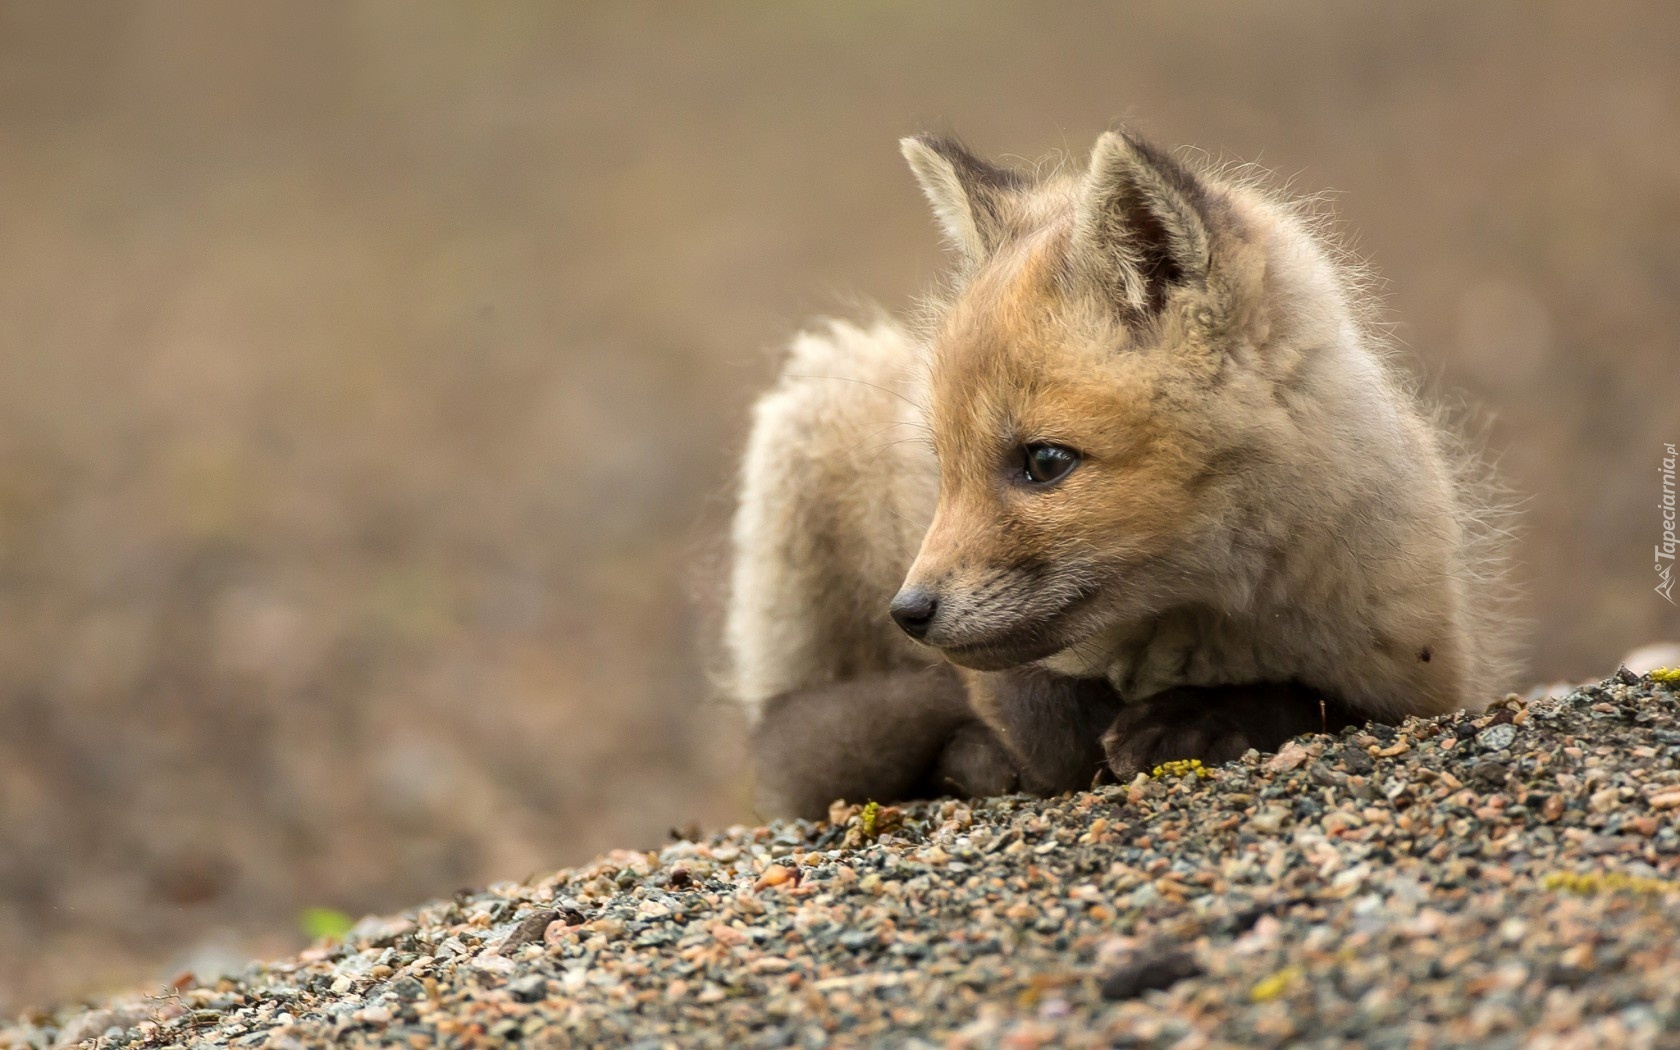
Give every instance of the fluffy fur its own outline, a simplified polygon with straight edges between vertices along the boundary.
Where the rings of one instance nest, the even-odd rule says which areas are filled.
[[[1031,177],[987,164],[948,139],[906,139],[902,148],[959,259],[950,287],[913,331],[883,319],[867,329],[840,323],[798,337],[778,385],[758,403],[743,468],[727,634],[732,691],[754,720],[760,767],[781,770],[760,795],[767,811],[811,813],[829,789],[891,797],[913,790],[1067,789],[1107,767],[1124,776],[1160,757],[1223,757],[1337,720],[1383,719],[1480,707],[1500,694],[1511,672],[1502,554],[1505,514],[1487,495],[1480,470],[1391,367],[1357,276],[1303,210],[1247,181],[1196,172],[1135,137],[1113,132],[1099,139],[1086,167]],[[1021,479],[1021,450],[1043,442],[1079,451],[1079,466],[1050,486]],[[911,643],[886,616],[900,587],[939,598],[921,645]],[[817,755],[852,774],[790,772]]]

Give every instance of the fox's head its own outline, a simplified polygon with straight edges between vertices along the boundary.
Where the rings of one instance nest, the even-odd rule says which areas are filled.
[[[956,289],[931,322],[927,417],[941,473],[936,514],[890,612],[907,632],[967,667],[997,669],[1100,645],[1100,639],[1177,603],[1222,601],[1220,593],[1249,585],[1228,572],[1233,546],[1268,544],[1267,521],[1251,518],[1246,472],[1259,471],[1279,433],[1288,429],[1291,361],[1269,359],[1268,339],[1279,312],[1313,311],[1312,302],[1271,307],[1280,290],[1268,286],[1268,214],[1246,208],[1236,191],[1198,176],[1174,159],[1124,132],[1101,137],[1084,171],[1038,178],[990,165],[951,140],[905,138],[902,149],[961,261]]]

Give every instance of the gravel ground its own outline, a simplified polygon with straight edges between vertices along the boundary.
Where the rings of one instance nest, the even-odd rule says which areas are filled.
[[[185,975],[171,989],[0,1027],[0,1046],[133,1046],[498,1045],[518,1039],[531,1046],[1105,1046],[1314,1045],[1534,1047],[1680,1046],[1680,686],[1624,673],[1601,684],[1526,706],[1513,698],[1490,712],[1309,737],[1213,771],[1185,767],[1123,786],[1049,800],[1021,798],[836,809],[833,821],[731,829],[704,842],[677,842],[656,853],[622,852],[530,884],[502,884],[390,918],[366,919],[345,939],[201,988]]]

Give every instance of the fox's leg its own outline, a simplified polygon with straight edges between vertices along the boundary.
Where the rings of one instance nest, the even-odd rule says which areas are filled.
[[[974,719],[963,687],[949,667],[937,666],[921,670],[882,673],[790,692],[766,702],[752,739],[761,809],[771,814],[820,818],[834,799],[889,801],[946,794],[1001,794],[1015,789],[1015,769],[989,732]]]
[[[990,728],[971,714],[970,720],[960,726],[946,739],[929,775],[923,782],[920,794],[928,796],[952,795],[959,797],[995,796],[1016,792],[1020,787],[1020,776],[1017,762]]]
[[[1044,795],[1089,788],[1103,770],[1105,758],[1101,740],[1104,729],[1111,725],[1122,705],[1119,696],[1104,678],[1073,678],[1033,667],[1000,672],[963,672],[974,708],[1016,761],[1024,788]]]
[[[1195,758],[1211,765],[1232,761],[1251,747],[1264,752],[1276,751],[1288,739],[1305,733],[1334,732],[1369,720],[1327,694],[1295,682],[1173,688],[1120,709],[1100,742],[1111,771],[1124,782],[1167,761]]]
[[[798,337],[778,385],[757,403],[742,470],[740,500],[733,526],[733,571],[726,629],[731,689],[754,727],[754,748],[763,814],[820,816],[833,798],[893,800],[926,791],[930,779],[957,777],[976,781],[961,787],[982,790],[1001,780],[982,733],[961,730],[973,720],[949,666],[908,640],[888,616],[888,605],[921,541],[936,500],[937,475],[917,403],[916,350],[901,330],[884,323],[867,330],[844,324]]]

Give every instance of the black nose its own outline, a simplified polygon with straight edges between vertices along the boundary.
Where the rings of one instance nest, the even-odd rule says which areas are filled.
[[[925,636],[938,610],[938,597],[929,591],[907,589],[899,592],[892,601],[890,607],[891,616],[906,633],[918,640]]]

